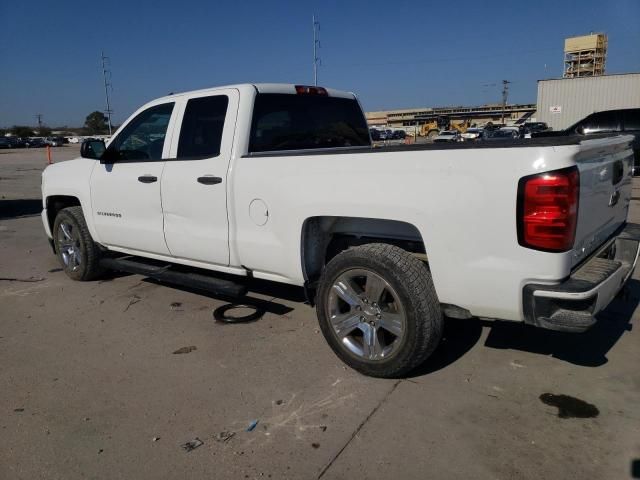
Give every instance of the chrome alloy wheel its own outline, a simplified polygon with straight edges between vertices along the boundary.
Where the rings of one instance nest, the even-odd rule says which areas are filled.
[[[403,308],[398,295],[388,282],[379,275],[368,269],[351,269],[342,273],[335,279],[327,299],[327,309],[329,320],[334,332],[343,346],[356,356],[370,361],[383,360],[393,355],[402,343],[407,322]]]
[[[65,267],[71,271],[76,271],[80,266],[82,259],[79,234],[78,230],[70,223],[64,221],[59,224],[58,233],[58,245]]]

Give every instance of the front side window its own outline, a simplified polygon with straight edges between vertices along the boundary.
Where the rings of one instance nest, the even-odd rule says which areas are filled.
[[[178,147],[177,158],[209,158],[219,156],[225,119],[229,101],[226,95],[215,96],[190,99],[187,103],[181,129]]]
[[[109,145],[102,158],[108,161],[137,160],[135,161],[152,161],[161,159],[167,129],[173,109],[175,103],[168,103],[151,107],[135,117]]]
[[[250,137],[249,152],[266,152],[271,151],[370,146],[369,132],[365,118],[356,100],[344,98],[309,95],[275,94],[258,94],[255,101]]]

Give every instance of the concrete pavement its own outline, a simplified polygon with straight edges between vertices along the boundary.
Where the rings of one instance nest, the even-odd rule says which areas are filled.
[[[347,369],[333,354],[318,331],[314,310],[304,304],[301,290],[276,284],[259,283],[250,296],[268,311],[262,319],[248,324],[215,323],[212,312],[229,301],[156,283],[139,276],[110,276],[97,282],[75,283],[62,274],[45,238],[39,218],[39,173],[44,165],[44,150],[0,152],[0,427],[0,479],[265,478],[540,479],[625,479],[640,471],[640,337],[636,307],[640,298],[640,281],[632,280],[629,301],[616,300],[601,316],[601,322],[585,335],[560,334],[501,322],[447,320],[445,340],[432,358],[409,378],[398,381],[367,378]],[[569,395],[595,406],[600,413],[594,418],[558,418],[558,409],[541,402],[540,396],[547,393]],[[56,162],[77,154],[77,146],[53,150]],[[180,445],[198,438],[204,444],[188,453]],[[640,223],[638,200],[633,201],[632,219]],[[197,347],[188,353],[173,353],[184,347]],[[249,433],[246,428],[257,419],[257,426]]]

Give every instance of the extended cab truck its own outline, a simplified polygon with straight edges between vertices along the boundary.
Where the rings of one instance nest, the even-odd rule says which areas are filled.
[[[485,317],[505,319],[558,330],[583,331],[593,324],[595,315],[609,303],[631,275],[637,259],[640,234],[637,227],[626,223],[631,193],[631,162],[630,137],[530,139],[496,143],[401,146],[373,150],[363,112],[353,94],[316,87],[265,84],[224,87],[172,95],[152,101],[135,112],[117,131],[106,148],[100,141],[82,145],[82,158],[49,166],[43,174],[43,224],[68,277],[78,280],[94,279],[105,268],[119,269],[230,294],[243,294],[242,282],[207,274],[213,271],[304,286],[315,306],[322,332],[335,353],[352,367],[368,375],[387,377],[403,375],[426,359],[435,349],[442,335],[443,314],[456,318]]]

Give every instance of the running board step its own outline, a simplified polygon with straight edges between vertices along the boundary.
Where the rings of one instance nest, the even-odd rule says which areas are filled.
[[[142,275],[163,282],[185,286],[196,289],[204,290],[217,294],[235,297],[241,297],[247,293],[247,288],[243,285],[238,284],[231,281],[215,277],[194,272],[184,272],[171,270],[172,264],[167,264],[160,266],[156,264],[149,263],[137,257],[122,257],[120,258],[105,258],[100,260],[100,265],[105,268],[112,270]]]

